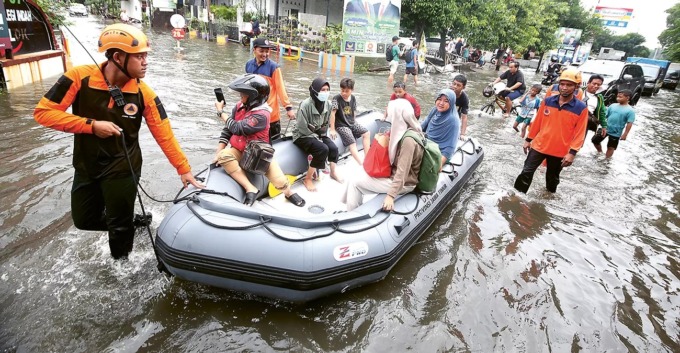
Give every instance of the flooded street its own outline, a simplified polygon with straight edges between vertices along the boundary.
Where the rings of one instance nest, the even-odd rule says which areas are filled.
[[[564,169],[556,195],[545,191],[545,169],[538,169],[528,195],[516,193],[512,186],[523,165],[522,139],[511,128],[513,120],[480,115],[479,108],[487,101],[480,92],[498,72],[467,73],[471,109],[468,132],[482,143],[486,153],[484,161],[465,188],[383,281],[304,305],[294,305],[164,277],[159,272],[147,233],[138,232],[129,262],[112,261],[105,233],[79,231],[73,225],[70,212],[73,136],[37,125],[32,114],[37,102],[56,80],[26,86],[11,93],[0,92],[0,230],[0,352],[451,352],[680,352],[680,173],[679,92],[663,90],[656,97],[643,97],[635,108],[637,116],[628,141],[622,141],[611,161],[595,151],[588,139],[572,167]],[[213,157],[223,123],[215,115],[213,88],[224,87],[228,107],[236,102],[236,95],[227,89],[227,83],[244,72],[245,62],[251,57],[246,48],[233,43],[223,46],[199,40],[184,40],[179,55],[169,31],[148,33],[152,43],[146,82],[156,91],[172,120],[173,130],[195,173],[204,169]],[[172,200],[181,181],[144,125],[139,139],[144,157],[141,185],[155,198]],[[316,75],[325,75],[331,83],[333,94],[339,93],[341,74],[320,72],[314,62],[281,61],[288,92],[295,107],[308,95],[308,86]],[[354,74],[359,111],[384,109],[391,93],[385,73]],[[449,84],[451,75],[420,76],[420,86],[407,88],[423,105],[423,116],[433,107],[435,92]],[[104,25],[92,18],[77,19],[72,29],[98,61],[104,58],[96,52],[97,37]],[[153,229],[159,225],[170,204],[154,202],[144,196],[144,206],[154,214]],[[73,40],[74,65],[92,62]],[[541,80],[526,70],[527,85]]]

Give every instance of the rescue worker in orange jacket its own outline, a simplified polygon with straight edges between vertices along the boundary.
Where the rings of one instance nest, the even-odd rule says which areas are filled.
[[[99,52],[105,52],[107,60],[99,66],[95,65],[79,66],[67,71],[41,99],[34,112],[34,117],[38,123],[47,127],[74,134],[73,164],[75,171],[71,194],[72,217],[76,228],[85,230],[108,231],[111,256],[116,259],[127,257],[133,247],[134,229],[134,205],[142,164],[142,155],[138,140],[139,132],[143,117],[157,142],[180,176],[183,187],[190,185],[204,187],[194,179],[188,161],[174,137],[167,115],[161,102],[152,89],[139,79],[145,76],[147,65],[147,54],[151,49],[146,35],[135,27],[125,24],[115,24],[105,28],[98,39]],[[71,106],[73,113],[65,112]]]
[[[561,74],[559,82],[559,95],[547,97],[541,104],[539,108],[523,147],[527,155],[522,172],[515,181],[514,187],[525,194],[530,187],[534,173],[543,160],[547,160],[546,181],[546,186],[549,191],[554,193],[559,183],[559,176],[562,168],[572,165],[575,156],[582,146],[584,141],[588,118],[587,104],[575,97],[575,92],[581,80],[581,75],[579,71],[566,71]]]
[[[295,114],[291,103],[287,94],[281,70],[277,63],[269,59],[270,51],[277,47],[264,38],[258,38],[253,41],[253,52],[254,58],[248,61],[245,66],[245,73],[262,75],[268,81],[271,91],[267,103],[272,108],[269,135],[271,141],[280,137],[281,131],[279,105],[280,104],[286,109],[287,115],[290,120],[295,119]]]

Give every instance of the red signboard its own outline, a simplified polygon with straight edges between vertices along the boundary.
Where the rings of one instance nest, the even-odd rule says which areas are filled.
[[[56,49],[53,34],[45,16],[41,9],[32,2],[13,0],[2,0],[5,10],[3,23],[7,25],[11,42],[12,51],[15,55],[20,54],[25,54]],[[3,36],[4,31],[0,30],[0,37]]]
[[[3,1],[0,1],[0,56],[4,56],[5,49],[11,49],[12,47],[10,36],[10,33],[7,21],[6,22],[5,15],[6,11],[5,10]]]
[[[178,39],[176,40],[184,39],[185,35],[185,30],[182,28],[175,28],[171,30],[171,31],[173,38]]]

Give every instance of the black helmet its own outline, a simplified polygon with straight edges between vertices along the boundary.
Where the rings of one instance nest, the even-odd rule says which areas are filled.
[[[551,62],[557,62],[558,60],[558,59],[557,55],[552,55],[550,59]]]
[[[488,98],[492,96],[494,93],[494,91],[493,86],[489,85],[490,86],[486,86],[483,90],[483,96]]]
[[[258,106],[266,102],[270,93],[270,87],[266,79],[265,79],[259,75],[253,74],[246,74],[236,79],[229,84],[228,87],[233,90],[248,95],[248,99],[245,104],[246,109],[249,109],[253,107]]]

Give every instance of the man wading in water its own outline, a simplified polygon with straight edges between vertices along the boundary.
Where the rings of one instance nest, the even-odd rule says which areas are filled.
[[[73,164],[75,171],[71,194],[72,217],[76,228],[84,230],[108,231],[111,256],[116,259],[126,258],[133,248],[134,228],[134,205],[137,192],[137,181],[141,174],[142,156],[138,140],[138,135],[143,118],[160,147],[180,176],[183,187],[190,185],[200,188],[204,187],[194,179],[188,161],[174,137],[168,117],[160,100],[151,88],[139,80],[145,76],[147,65],[147,54],[151,49],[146,35],[135,27],[124,24],[115,24],[104,28],[99,40],[99,52],[105,52],[107,61],[101,64],[101,69],[96,65],[78,66],[66,72],[45,95],[38,104],[34,113],[35,120],[46,127],[74,134]],[[73,114],[65,112],[71,106]],[[127,155],[132,165],[132,171],[128,163]]]
[[[581,73],[577,71],[566,71],[560,76],[559,85],[560,94],[546,98],[539,107],[523,147],[527,155],[522,172],[515,181],[514,187],[525,194],[530,187],[534,173],[543,160],[547,160],[546,181],[546,186],[549,191],[554,193],[559,183],[559,176],[563,167],[571,166],[576,154],[580,149],[584,142],[588,118],[588,110],[586,104],[575,98],[574,93],[578,86],[577,82],[581,82]]]

